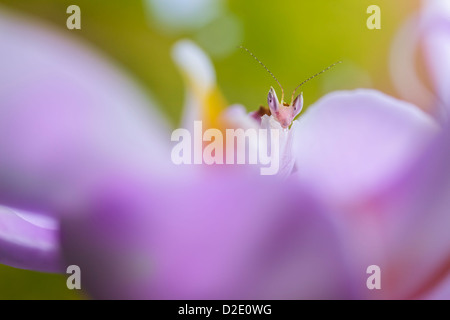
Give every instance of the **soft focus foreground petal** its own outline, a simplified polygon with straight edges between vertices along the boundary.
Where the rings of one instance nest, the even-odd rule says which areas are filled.
[[[106,171],[152,171],[164,174],[163,163],[170,159],[169,146],[170,136],[162,119],[155,112],[145,96],[124,74],[105,62],[103,58],[79,43],[68,40],[67,35],[60,35],[37,23],[32,23],[27,19],[18,18],[2,10],[0,14],[0,36],[2,43],[0,66],[0,202],[6,205],[51,213],[52,202],[59,202],[70,196],[89,181],[94,181]]]
[[[390,51],[389,62],[389,69],[392,82],[401,99],[417,106],[422,109],[434,114],[439,120],[441,112],[436,107],[436,99],[435,95],[425,83],[423,78],[419,74],[417,66],[417,58],[419,51],[421,40],[421,26],[420,19],[418,14],[414,14],[403,22],[399,28],[393,39]]]
[[[447,106],[447,118],[450,112],[450,62],[450,2],[446,0],[428,0],[424,2],[424,9],[422,13],[422,32],[423,50],[425,54],[426,62],[438,95],[442,103]]]
[[[448,275],[446,279],[439,284],[430,294],[426,295],[426,299],[433,300],[450,300],[450,275]]]
[[[221,112],[227,107],[224,99],[216,85],[216,77],[214,68],[208,56],[195,44],[188,40],[181,40],[174,45],[172,55],[184,78],[187,88],[182,126],[188,130],[192,130],[193,122],[197,120],[203,120],[205,128],[221,128],[220,117]]]
[[[422,151],[424,147],[437,132],[438,127],[430,117],[414,106],[372,90],[361,89],[353,91],[334,92],[324,97],[310,107],[300,119],[296,132],[296,163],[299,179],[310,184],[322,194],[325,201],[340,205],[347,205],[362,201],[376,190],[389,183],[396,174]]]
[[[304,154],[296,154],[301,159],[297,163],[300,177],[312,183],[317,178],[316,189],[321,191],[324,199],[330,201],[342,209],[343,216],[338,219],[348,242],[349,253],[355,272],[377,264],[381,269],[382,290],[370,290],[362,288],[361,297],[372,298],[415,298],[422,297],[436,286],[441,284],[450,267],[450,201],[450,148],[448,132],[439,132],[429,117],[413,106],[372,91],[359,90],[355,92],[335,93],[324,98],[300,119],[298,142],[300,146],[309,143],[308,149],[303,149]],[[317,160],[310,159],[311,151]],[[312,130],[307,131],[303,125]]]
[[[57,230],[59,227],[58,220],[53,217],[41,213],[35,212],[30,212],[22,210],[15,208],[8,208],[11,210],[18,216],[24,220],[39,227],[49,229]]]
[[[92,198],[91,203],[79,215],[66,215],[62,224],[62,244],[67,263],[79,265],[83,271],[83,281],[89,293],[95,298],[216,299],[266,298],[270,299],[325,298],[352,298],[352,282],[345,267],[341,244],[332,225],[317,202],[296,183],[280,185],[277,179],[264,180],[260,177],[236,176],[236,172],[210,171],[196,181],[161,182],[156,186],[134,181],[119,184],[105,183]]]
[[[18,216],[13,210],[0,206],[0,263],[19,268],[48,272],[56,272],[61,271],[59,240],[58,230],[40,227],[25,220]]]
[[[379,222],[383,244],[385,249],[384,288],[394,298],[402,297],[417,298],[426,296],[430,290],[442,287],[450,269],[450,132],[449,127],[428,147],[418,160],[405,169],[405,174],[394,184],[372,199],[371,205],[366,206],[366,210],[374,215]]]

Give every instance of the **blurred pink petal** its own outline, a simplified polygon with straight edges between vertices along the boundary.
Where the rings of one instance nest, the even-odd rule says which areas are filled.
[[[0,204],[30,210],[26,215],[20,212],[16,215],[0,212],[0,248],[1,262],[17,267],[48,271],[57,271],[58,230],[43,229],[37,220],[43,220],[32,213],[54,215],[58,207],[66,205],[79,205],[79,199],[91,183],[112,172],[129,172],[137,175],[153,172],[153,176],[166,173],[163,168],[169,149],[167,129],[163,119],[155,112],[145,96],[124,74],[104,61],[103,57],[79,43],[67,39],[67,35],[60,35],[44,26],[12,15],[2,10],[0,14],[0,37],[2,41],[2,52],[0,80]]]
[[[424,82],[417,69],[417,60],[419,53],[419,47],[421,39],[421,23],[419,14],[414,14],[404,21],[394,36],[390,50],[389,61],[389,69],[392,82],[397,92],[400,96],[402,100],[409,102],[424,110],[428,110],[434,113],[439,113],[434,107],[436,98],[433,93]]]
[[[2,41],[2,58],[0,62],[0,97],[0,204],[52,213],[54,204],[73,200],[74,194],[109,171],[131,171],[137,174],[144,172],[165,173],[163,163],[169,156],[169,135],[163,119],[152,109],[152,105],[138,87],[121,72],[106,62],[104,58],[81,44],[67,38],[67,34],[61,35],[38,24],[0,12],[0,37]]]
[[[423,151],[425,147],[436,134],[438,130],[436,123],[426,114],[413,105],[392,98],[380,92],[363,89],[353,91],[332,93],[324,97],[308,109],[306,113],[299,118],[299,123],[296,130],[297,140],[296,144],[297,174],[300,180],[311,185],[322,194],[325,201],[340,205],[350,204],[369,197],[372,193],[389,183],[401,170]]]
[[[450,271],[450,134],[450,127],[434,141],[416,161],[405,168],[405,173],[401,178],[372,199],[368,213],[375,214],[382,228],[381,235],[385,249],[385,274],[387,278],[385,287],[391,297],[408,297],[413,298],[422,297],[436,286],[440,286]]]
[[[131,180],[127,183],[113,184],[107,182],[92,195],[91,201],[81,214],[65,216],[62,226],[62,243],[67,262],[81,266],[87,290],[94,298],[183,299],[249,299],[347,298],[352,297],[355,278],[350,278],[345,268],[341,244],[331,223],[324,214],[324,209],[297,183],[280,184],[278,180],[230,174],[220,174],[213,171],[194,181],[182,181],[153,184],[148,182],[141,183]]]
[[[312,185],[321,193],[323,200],[340,209],[345,214],[337,219],[343,228],[353,266],[359,271],[372,264],[379,265],[383,273],[383,291],[361,290],[361,297],[374,298],[395,298],[416,297],[433,284],[431,279],[447,268],[450,249],[450,240],[448,230],[450,226],[449,203],[450,196],[447,192],[450,181],[448,164],[450,160],[448,152],[449,146],[432,119],[414,106],[371,90],[359,90],[352,92],[337,92],[324,97],[301,118],[298,130],[298,177]]]
[[[422,34],[423,48],[425,55],[427,65],[429,69],[436,92],[440,100],[439,102],[447,106],[447,118],[450,112],[448,109],[450,105],[450,19],[450,2],[446,0],[430,0],[424,2],[424,9],[422,13]]]
[[[19,268],[50,272],[60,272],[62,266],[58,239],[59,235],[58,230],[40,227],[25,220],[18,216],[11,210],[0,206],[0,263]]]
[[[450,300],[450,275],[448,275],[446,279],[439,284],[431,293],[426,296],[426,299],[433,300]]]

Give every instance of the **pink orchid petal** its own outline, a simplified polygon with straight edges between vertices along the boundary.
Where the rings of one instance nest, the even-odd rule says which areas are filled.
[[[0,12],[0,36],[2,43],[2,56],[0,60],[0,151],[0,203],[52,215],[54,204],[73,200],[75,193],[108,172],[129,171],[137,174],[150,171],[165,174],[164,165],[170,157],[169,149],[170,138],[163,120],[151,109],[152,105],[138,87],[121,72],[104,61],[105,59],[76,41],[69,40],[67,34],[58,34],[42,25],[18,18],[6,12]]]
[[[385,252],[386,266],[385,271],[387,282],[386,288],[392,297],[407,297],[414,298],[421,297],[434,287],[439,286],[444,281],[450,267],[450,154],[450,130],[448,129],[433,142],[417,160],[405,169],[405,174],[395,183],[372,200],[372,210],[380,223]]]
[[[39,227],[47,229],[51,229],[55,230],[59,229],[59,225],[57,220],[53,217],[35,212],[29,212],[15,208],[10,208],[8,209],[13,210],[16,215],[26,221]]]
[[[14,211],[4,207],[0,207],[0,263],[19,268],[50,272],[57,272],[61,271],[60,252],[58,242],[59,235],[57,230],[40,227],[25,220],[14,213]]]
[[[394,87],[402,100],[407,101],[425,110],[429,110],[436,114],[438,110],[434,109],[435,100],[435,95],[425,83],[423,77],[420,76],[416,66],[418,51],[421,41],[421,27],[420,18],[417,13],[402,22],[392,41],[390,50],[389,65],[390,76]]]
[[[448,275],[445,279],[445,280],[440,283],[433,291],[426,296],[426,299],[431,300],[450,300],[450,275]]]
[[[446,0],[430,0],[424,2],[424,9],[422,15],[422,34],[423,48],[425,55],[427,65],[440,100],[439,103],[444,103],[447,107],[447,117],[449,114],[448,106],[450,106],[450,94],[448,89],[450,88],[450,2]]]
[[[360,90],[353,92],[338,92],[324,97],[300,119],[299,133],[298,168],[300,178],[311,183],[316,183],[315,188],[321,192],[324,200],[343,209],[344,215],[338,218],[348,242],[349,254],[356,271],[374,264],[382,269],[382,290],[361,290],[361,297],[374,298],[395,298],[416,297],[433,285],[432,280],[445,269],[450,249],[449,235],[450,217],[446,211],[449,206],[447,192],[450,179],[448,179],[449,147],[430,117],[412,105],[391,98],[371,90]]]
[[[296,132],[297,138],[295,154],[299,180],[310,184],[322,194],[325,201],[341,205],[360,201],[390,182],[395,175],[422,151],[424,147],[437,132],[438,127],[428,115],[412,105],[392,98],[374,90],[359,89],[354,91],[332,93],[324,97],[310,107],[306,113],[300,117]]]
[[[80,265],[87,290],[94,298],[209,299],[250,299],[347,298],[352,296],[355,278],[351,279],[344,266],[341,244],[331,223],[315,200],[297,183],[280,184],[278,179],[250,178],[237,172],[210,171],[195,181],[166,182],[157,186],[132,181],[120,184],[105,183],[80,215],[66,215],[62,224],[62,243],[68,263]]]

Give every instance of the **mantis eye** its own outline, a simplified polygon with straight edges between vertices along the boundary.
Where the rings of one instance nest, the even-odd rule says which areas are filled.
[[[303,106],[303,97],[301,92],[295,99],[292,105],[293,107],[294,113],[293,117],[297,116],[301,111]]]
[[[267,99],[269,108],[270,108],[271,112],[275,112],[278,111],[278,99],[276,95],[275,90],[271,87],[270,91],[269,91]]]

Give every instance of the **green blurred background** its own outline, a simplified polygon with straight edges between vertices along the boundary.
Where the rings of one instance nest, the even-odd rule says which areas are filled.
[[[213,2],[214,14],[199,13],[195,20],[180,26],[180,19],[162,19],[153,4],[159,0],[95,0],[0,0],[0,9],[5,8],[44,21],[67,36],[82,39],[132,75],[153,98],[162,111],[175,126],[180,119],[183,102],[183,84],[170,56],[171,47],[178,39],[189,38],[196,42],[212,57],[216,70],[219,87],[229,103],[241,103],[250,111],[266,103],[266,95],[270,86],[277,86],[272,78],[251,57],[235,47],[242,44],[250,49],[277,77],[284,86],[288,100],[293,89],[302,81],[338,60],[345,62],[303,87],[306,108],[328,91],[364,87],[374,88],[396,96],[389,77],[388,58],[392,38],[400,25],[420,4],[419,0],[307,0],[275,1],[255,0],[203,1]],[[65,283],[66,277],[62,275],[52,275],[16,269],[0,265],[0,299],[74,299],[87,298],[81,293],[68,290]],[[74,4],[81,7],[82,30],[70,30],[66,29],[67,7]],[[373,3],[381,7],[381,30],[370,30],[366,27],[367,7]],[[189,0],[179,2],[189,7]]]

